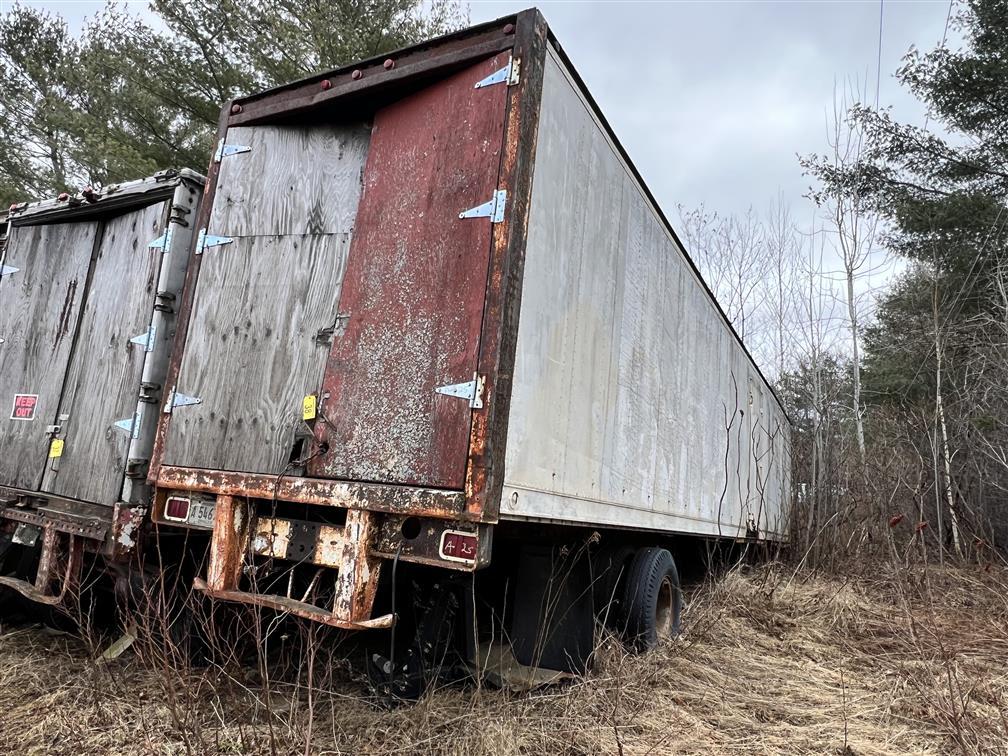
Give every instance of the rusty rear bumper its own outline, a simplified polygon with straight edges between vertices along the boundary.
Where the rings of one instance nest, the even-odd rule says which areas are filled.
[[[39,549],[38,563],[35,574],[24,579],[10,575],[0,576],[0,584],[17,591],[32,601],[53,606],[65,605],[74,598],[80,583],[80,575],[85,552],[104,556],[107,561],[123,562],[134,555],[140,544],[140,532],[147,510],[120,502],[113,506],[104,506],[51,495],[5,487],[0,490],[0,529],[9,532],[12,544]]]
[[[204,580],[197,578],[194,582],[194,587],[213,599],[241,603],[271,609],[330,626],[350,630],[359,630],[389,628],[394,624],[394,615],[389,614],[370,619],[354,620],[341,618],[313,604],[282,596],[233,590],[214,590]]]
[[[205,580],[197,580],[195,587],[209,597],[264,607],[343,629],[362,629],[391,626],[392,617],[371,617],[383,561],[393,559],[470,572],[489,563],[493,524],[480,522],[467,508],[465,492],[416,487],[163,466],[156,473],[157,496],[151,513],[154,522],[176,526],[180,523],[164,516],[167,498],[215,499],[209,558]],[[272,586],[260,592],[256,577],[264,562],[280,562],[280,572],[314,566],[317,570],[308,591]],[[324,607],[307,599],[324,595]]]
[[[238,589],[251,553],[258,545],[259,554],[269,557],[283,548],[285,557],[289,533],[279,532],[280,521],[268,520],[258,521],[249,502],[227,495],[217,495],[206,581],[197,580],[196,588],[215,598],[267,607],[332,626],[353,629],[389,626],[392,617],[371,619],[381,562],[369,552],[376,525],[374,514],[361,510],[349,510],[343,527],[326,526],[326,547],[323,552],[327,565],[336,569],[331,607],[321,607],[301,599]],[[317,573],[317,580],[333,578],[331,569],[323,578],[322,572]]]

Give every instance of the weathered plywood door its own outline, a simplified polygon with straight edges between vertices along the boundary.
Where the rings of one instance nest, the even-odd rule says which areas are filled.
[[[493,226],[490,217],[459,218],[460,212],[492,200],[498,180],[503,137],[507,83],[475,88],[476,83],[507,65],[509,56],[504,52],[376,112],[365,173],[364,188],[339,307],[345,330],[334,339],[324,381],[316,433],[326,452],[309,465],[310,474],[340,479],[410,484],[459,489],[464,484],[472,411],[466,399],[434,392],[439,387],[472,381],[476,370]]]
[[[48,426],[54,423],[78,321],[98,228],[97,222],[17,227],[12,231],[5,260],[5,274],[0,282],[0,437],[0,484],[37,491],[40,484],[49,449]],[[18,394],[23,397],[20,410],[15,412],[15,398]]]
[[[303,397],[318,390],[333,331],[338,328],[337,305],[361,190],[361,176],[368,148],[369,130],[364,123],[230,128],[226,142],[250,149],[223,158],[207,233],[232,240],[204,251],[186,340],[175,391],[201,401],[173,409],[165,443],[163,463],[185,467],[276,474],[287,470],[309,431],[302,421]]]
[[[115,422],[134,417],[146,351],[144,344],[131,343],[131,339],[146,333],[150,324],[162,258],[161,249],[147,247],[150,241],[159,236],[166,220],[167,209],[162,201],[107,220],[103,228],[80,321],[78,338],[68,365],[64,392],[57,416],[64,442],[61,456],[48,460],[41,490],[64,496],[105,504],[117,502],[121,492],[132,431],[115,427]]]

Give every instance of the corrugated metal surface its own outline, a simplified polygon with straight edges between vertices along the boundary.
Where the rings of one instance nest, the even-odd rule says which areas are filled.
[[[552,49],[546,66],[529,226],[501,516],[659,529],[730,536],[745,535],[750,519],[770,536],[783,530],[781,515],[787,487],[786,418],[593,113]]]
[[[472,381],[476,368],[489,261],[492,224],[488,217],[460,219],[458,213],[490,200],[497,187],[504,124],[506,84],[475,88],[477,82],[508,64],[508,55],[502,52],[376,112],[365,174],[365,186],[339,308],[346,330],[335,337],[327,368],[322,409],[326,419],[315,427],[330,450],[308,469],[314,475],[342,479],[412,484],[462,489],[467,461],[471,412],[467,400],[435,393],[436,387]]]
[[[318,393],[331,338],[341,324],[337,315],[348,250],[354,229],[370,130],[360,123],[348,125],[265,126],[228,129],[227,143],[253,149],[223,158],[207,234],[232,238],[228,245],[209,247],[203,252],[184,351],[175,388],[179,393],[199,398],[201,403],[175,408],[165,441],[164,464],[209,469],[276,474],[286,470],[298,437],[311,435],[301,418],[303,396]]]

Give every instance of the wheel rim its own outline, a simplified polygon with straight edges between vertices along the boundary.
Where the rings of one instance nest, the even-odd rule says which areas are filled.
[[[656,604],[656,628],[659,637],[665,638],[670,636],[672,631],[674,618],[674,589],[670,577],[666,576],[662,581],[659,587]]]

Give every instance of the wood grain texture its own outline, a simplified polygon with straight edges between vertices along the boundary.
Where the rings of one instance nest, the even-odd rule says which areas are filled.
[[[497,187],[504,127],[506,84],[474,89],[475,83],[507,64],[508,56],[502,52],[376,112],[365,174],[365,186],[339,308],[348,318],[345,334],[335,340],[326,370],[322,410],[332,422],[315,425],[329,451],[308,467],[312,476],[461,489],[464,483],[472,411],[465,399],[435,393],[436,387],[472,381],[476,369],[493,225],[488,217],[460,219],[458,213],[490,200]]]
[[[49,443],[46,427],[56,422],[57,410],[98,228],[97,222],[86,223],[15,227],[10,236],[5,264],[20,270],[0,281],[0,388],[0,484],[37,490],[47,458]],[[34,420],[10,420],[13,398],[16,393],[38,394]]]
[[[177,383],[178,392],[201,398],[201,404],[175,408],[166,441],[165,464],[199,468],[276,474],[285,469],[297,431],[307,432],[301,420],[302,397],[319,391],[329,340],[316,340],[318,332],[335,325],[338,297],[350,240],[350,233],[322,235],[246,237],[204,253],[188,338]]]
[[[42,489],[56,494],[112,506],[120,498],[131,433],[114,428],[114,422],[134,416],[145,355],[144,346],[130,343],[130,339],[146,332],[150,322],[162,256],[161,250],[147,248],[150,241],[160,235],[168,210],[163,202],[136,209],[105,222],[80,322],[79,335],[68,366],[66,385],[58,415],[67,417],[63,425],[65,442],[63,456],[47,463]]]
[[[180,393],[201,398],[201,403],[174,410],[163,445],[163,464],[231,471],[276,474],[286,469],[297,433],[311,435],[300,419],[303,395],[318,392],[331,336],[323,332],[339,327],[337,306],[361,190],[361,179],[370,129],[362,124],[343,125],[242,127],[229,129],[227,143],[253,146],[252,151],[223,158],[208,229],[211,234],[234,237],[233,244],[208,248],[202,256],[176,387]]]
[[[357,205],[346,198],[359,195],[362,168],[368,147],[369,129],[362,124],[355,126],[280,126],[234,127],[227,131],[227,144],[250,146],[251,151],[222,158],[220,166],[220,176],[208,229],[209,233],[228,236],[345,233],[353,228]]]

